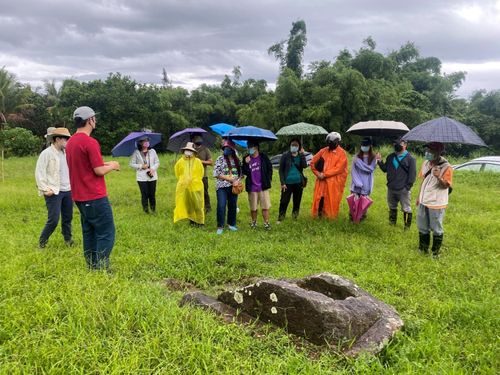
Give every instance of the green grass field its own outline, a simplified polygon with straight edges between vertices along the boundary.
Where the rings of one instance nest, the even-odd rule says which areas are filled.
[[[239,231],[216,236],[215,211],[207,217],[205,228],[192,228],[186,223],[172,224],[175,186],[172,156],[162,156],[157,196],[158,214],[151,217],[142,213],[134,171],[128,167],[128,160],[121,157],[122,171],[106,176],[109,196],[113,206],[117,231],[117,240],[111,258],[113,273],[91,272],[86,269],[83,257],[79,215],[76,207],[73,224],[76,247],[66,248],[58,227],[44,251],[38,250],[37,239],[47,217],[43,198],[37,196],[34,179],[35,158],[6,159],[6,178],[0,189],[0,374],[82,373],[189,374],[306,374],[351,373],[493,374],[499,371],[499,321],[500,175],[457,173],[445,220],[445,236],[441,259],[436,261],[418,254],[416,225],[404,233],[400,216],[397,228],[388,227],[385,176],[377,169],[373,205],[365,222],[355,226],[348,221],[345,200],[338,221],[312,221],[310,214],[313,180],[306,189],[299,219],[293,222],[289,217],[279,226],[275,224],[270,232],[250,229],[246,194],[240,196]],[[396,308],[405,322],[405,327],[380,355],[351,359],[335,354],[329,349],[308,345],[278,329],[261,330],[226,324],[206,311],[178,306],[183,291],[171,291],[165,287],[164,278],[177,278],[213,294],[231,286],[243,284],[251,277],[300,277],[327,271],[350,278],[363,288]],[[275,171],[272,193],[272,223],[276,223],[279,198],[278,175]],[[211,181],[212,206],[216,205],[214,181]]]

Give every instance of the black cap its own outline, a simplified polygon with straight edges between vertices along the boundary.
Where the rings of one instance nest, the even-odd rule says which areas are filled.
[[[361,141],[361,145],[364,146],[370,146],[372,145],[372,141],[371,138],[367,137],[366,137]]]

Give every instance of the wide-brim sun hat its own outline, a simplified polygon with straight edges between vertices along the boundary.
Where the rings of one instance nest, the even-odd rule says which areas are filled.
[[[59,127],[61,128],[55,128],[51,133],[46,135],[46,137],[48,140],[52,139],[56,137],[61,137],[70,138],[71,136],[71,135],[68,129],[63,127]]]
[[[46,138],[51,135],[56,128],[57,127],[50,127],[48,128],[47,129],[47,134],[43,136]]]
[[[194,146],[193,142],[187,142],[185,147],[181,148],[181,151],[183,151],[187,150],[192,151],[196,153],[197,153],[197,151],[194,147]]]

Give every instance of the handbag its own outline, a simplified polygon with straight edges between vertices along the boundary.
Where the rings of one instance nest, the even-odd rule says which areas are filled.
[[[232,193],[236,195],[238,195],[243,192],[244,189],[243,184],[241,181],[242,180],[237,180],[232,186]]]
[[[324,169],[324,162],[325,162],[323,157],[322,156],[316,161],[315,166],[315,168],[317,171],[322,173]]]

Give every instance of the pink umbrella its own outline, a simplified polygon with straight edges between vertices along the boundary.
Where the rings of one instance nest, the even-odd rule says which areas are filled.
[[[345,199],[347,200],[351,216],[353,222],[358,223],[360,222],[362,217],[366,212],[369,207],[373,202],[369,197],[355,194],[351,194]]]

